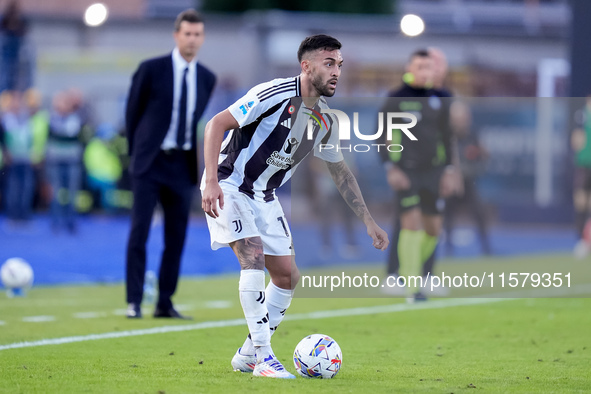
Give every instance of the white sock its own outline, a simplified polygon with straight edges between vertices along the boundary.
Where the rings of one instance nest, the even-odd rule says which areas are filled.
[[[256,347],[265,346],[270,346],[269,317],[265,301],[265,274],[263,270],[242,270],[240,275],[239,288],[239,294],[241,303],[249,330],[253,345]]]
[[[255,355],[255,349],[251,339],[250,333],[246,339],[239,351],[241,355]]]
[[[256,362],[257,364],[265,361],[268,361],[275,358],[275,356],[270,345],[265,345],[267,346],[255,346],[256,358]]]
[[[272,336],[283,319],[286,311],[290,305],[293,295],[293,290],[282,289],[278,287],[270,281],[265,291],[266,297],[266,303],[269,316],[270,335]],[[244,355],[255,355],[255,349],[250,335],[249,334],[239,352]]]
[[[278,287],[270,281],[266,289],[266,300],[269,317],[269,323],[272,336],[278,326],[282,321],[285,315],[286,310],[289,308],[293,297],[293,290],[283,289]]]

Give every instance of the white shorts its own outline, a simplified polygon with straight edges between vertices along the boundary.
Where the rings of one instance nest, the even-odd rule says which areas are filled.
[[[213,250],[229,246],[229,244],[240,239],[260,236],[263,244],[263,250],[265,255],[285,256],[294,254],[291,233],[281,205],[276,198],[272,201],[266,202],[254,200],[245,194],[238,191],[233,191],[223,188],[224,196],[224,209],[218,209],[219,217],[215,219],[206,214],[207,222],[210,234],[211,246]]]

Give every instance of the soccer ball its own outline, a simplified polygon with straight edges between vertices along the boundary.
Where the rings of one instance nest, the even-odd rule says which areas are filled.
[[[0,268],[0,278],[5,288],[12,289],[17,289],[28,288],[32,286],[34,276],[31,266],[24,260],[20,258],[9,258]]]
[[[329,379],[335,376],[341,368],[342,360],[342,353],[340,348],[336,341],[327,335],[319,334],[314,334],[306,337],[299,342],[294,351],[294,364],[297,371],[301,376],[308,378],[316,378]]]

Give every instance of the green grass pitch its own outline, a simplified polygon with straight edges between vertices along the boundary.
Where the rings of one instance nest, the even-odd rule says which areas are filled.
[[[591,298],[482,299],[443,299],[407,307],[402,299],[380,298],[295,298],[288,313],[294,318],[285,321],[273,338],[273,349],[289,371],[295,372],[291,358],[295,345],[305,336],[312,333],[324,333],[336,339],[343,352],[343,367],[334,379],[323,381],[300,378],[289,381],[259,378],[231,371],[230,360],[247,333],[246,324],[239,324],[243,314],[237,298],[237,276],[204,279],[183,279],[175,301],[194,321],[186,322],[152,319],[150,306],[146,307],[143,320],[127,320],[123,314],[123,285],[36,287],[25,297],[9,299],[0,294],[0,393],[184,393],[207,392],[371,392],[423,392],[446,393],[475,392],[539,392],[591,392]],[[78,338],[78,342],[6,349],[6,345],[58,338]],[[309,312],[336,310],[342,312],[314,315]],[[89,334],[98,334],[98,339],[90,340]],[[383,267],[372,266],[377,274]],[[159,333],[151,328],[165,327]]]

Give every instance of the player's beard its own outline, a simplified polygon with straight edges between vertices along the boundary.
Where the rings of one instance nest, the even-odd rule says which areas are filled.
[[[330,80],[325,82],[323,81],[321,76],[318,75],[312,79],[312,84],[315,89],[319,94],[319,95],[327,97],[332,97],[334,94],[336,90],[330,90],[329,83]]]

